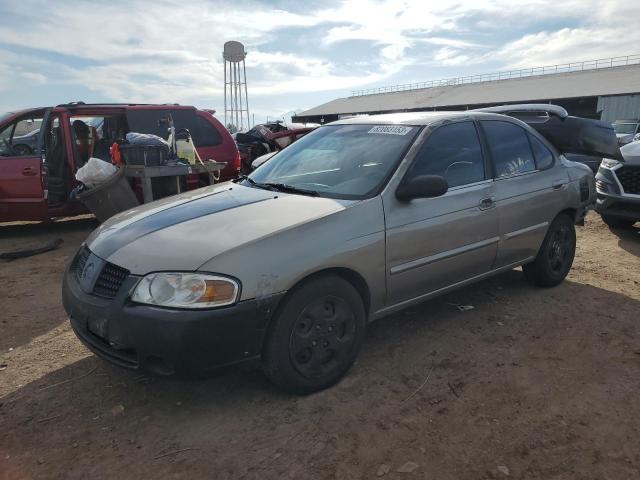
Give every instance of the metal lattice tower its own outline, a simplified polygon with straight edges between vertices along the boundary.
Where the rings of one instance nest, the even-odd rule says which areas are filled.
[[[224,44],[223,56],[224,62],[224,85],[225,127],[231,123],[235,125],[238,131],[244,131],[250,127],[250,120],[247,90],[245,58],[246,54],[243,43],[235,41],[229,41]]]

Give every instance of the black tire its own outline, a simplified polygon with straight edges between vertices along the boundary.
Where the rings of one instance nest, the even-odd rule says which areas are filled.
[[[365,336],[366,324],[365,308],[360,294],[349,282],[337,276],[328,275],[315,278],[295,288],[279,309],[269,328],[263,351],[263,368],[266,375],[275,385],[288,392],[298,394],[307,394],[327,388],[338,382],[354,363]]]
[[[619,229],[624,229],[632,227],[636,222],[635,220],[623,219],[623,218],[607,216],[608,215],[601,215],[603,220],[610,228]]]
[[[554,220],[549,228],[534,262],[522,266],[525,277],[539,287],[552,287],[558,285],[564,280],[571,268],[575,254],[576,242],[576,236],[574,223],[571,217],[565,214],[560,214]]]

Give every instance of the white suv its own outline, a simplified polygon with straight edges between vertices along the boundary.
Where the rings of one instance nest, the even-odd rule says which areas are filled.
[[[596,189],[597,193],[596,210],[607,224],[614,228],[630,227],[636,222],[640,220],[640,142],[635,142],[625,145],[620,150],[625,161],[614,160],[606,158],[602,161],[596,176]]]

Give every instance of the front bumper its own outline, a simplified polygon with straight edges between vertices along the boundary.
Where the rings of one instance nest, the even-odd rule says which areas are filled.
[[[274,311],[284,294],[277,294],[258,300],[244,301],[232,306],[205,310],[179,310],[136,304],[129,300],[129,293],[140,278],[131,275],[126,279],[115,298],[108,299],[84,292],[77,281],[74,269],[70,267],[65,273],[62,292],[63,304],[75,333],[84,344],[97,355],[124,368],[148,371],[162,375],[187,374],[210,371],[237,363],[259,359],[266,330]]]
[[[621,191],[620,183],[615,176],[614,171],[610,169],[600,168],[596,177],[597,195],[595,209],[599,214],[622,219],[635,220],[640,220],[640,196],[626,194]]]
[[[640,220],[640,199],[631,199],[624,196],[607,195],[599,193],[596,201],[595,210],[601,215],[636,221]]]

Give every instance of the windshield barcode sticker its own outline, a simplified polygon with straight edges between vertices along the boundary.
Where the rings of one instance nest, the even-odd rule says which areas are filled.
[[[380,134],[401,135],[405,135],[411,131],[413,127],[394,125],[385,125],[383,126],[376,126],[372,128],[367,132],[370,134]]]

